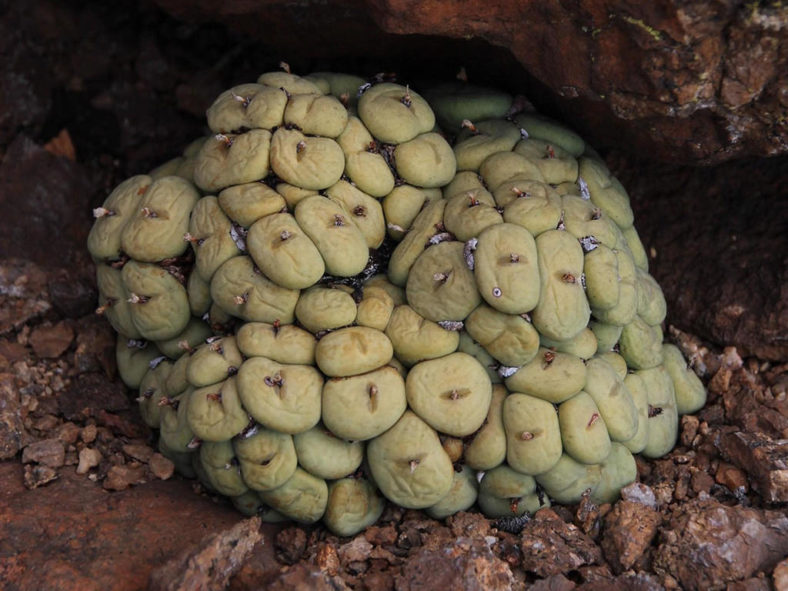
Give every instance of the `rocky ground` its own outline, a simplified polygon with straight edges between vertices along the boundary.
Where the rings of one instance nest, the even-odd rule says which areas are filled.
[[[495,523],[476,513],[462,513],[440,523],[418,512],[389,507],[378,524],[352,539],[337,538],[322,528],[244,520],[226,503],[174,474],[172,463],[155,451],[155,435],[139,420],[132,397],[116,376],[113,334],[108,324],[93,312],[97,298],[92,268],[84,248],[92,210],[118,181],[168,159],[202,131],[202,112],[220,90],[273,67],[283,57],[216,26],[181,24],[145,2],[121,2],[121,10],[98,3],[36,1],[0,9],[0,222],[0,532],[0,580],[4,589],[195,589],[199,588],[348,589],[706,589],[751,590],[788,589],[788,380],[786,236],[785,159],[743,161],[709,169],[657,165],[616,150],[605,150],[606,159],[631,192],[636,220],[669,303],[668,336],[683,349],[710,391],[707,407],[682,420],[679,447],[662,460],[638,462],[639,478],[613,506],[590,503],[542,510],[527,521]],[[307,62],[302,67],[314,70],[326,64]],[[352,69],[372,66],[358,58]]]

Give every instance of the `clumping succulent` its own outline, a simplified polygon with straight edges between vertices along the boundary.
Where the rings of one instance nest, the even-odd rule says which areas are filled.
[[[121,379],[139,392],[141,418],[159,432],[159,448],[185,476],[199,478],[208,489],[229,497],[241,512],[308,523],[321,520],[338,535],[350,535],[376,522],[388,501],[441,518],[476,505],[490,518],[517,519],[553,502],[574,503],[588,490],[594,502],[610,502],[637,476],[633,453],[658,458],[675,446],[679,414],[697,411],[705,403],[705,390],[674,345],[663,344],[664,296],[648,270],[648,259],[636,232],[627,193],[595,152],[567,127],[529,111],[513,112],[512,97],[503,92],[456,84],[437,84],[422,96],[409,86],[326,72],[301,77],[282,70],[223,92],[206,112],[211,135],[194,141],[180,157],[121,183],[97,210],[87,245],[97,267],[101,310],[118,333],[117,356]]]

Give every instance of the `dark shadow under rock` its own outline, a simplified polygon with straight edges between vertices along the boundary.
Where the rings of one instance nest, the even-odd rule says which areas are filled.
[[[753,355],[774,360],[788,359],[788,233],[786,227],[788,212],[785,183],[788,164],[787,157],[734,162],[712,168],[668,167],[642,161],[635,162],[618,154],[610,158],[612,169],[630,193],[637,228],[650,255],[650,269],[665,293],[669,311],[668,322],[718,344],[734,344],[742,356]]]
[[[6,257],[20,257],[45,266],[70,266],[76,269],[87,263],[84,245],[90,228],[89,207],[91,195],[94,190],[90,176],[82,165],[61,156],[53,155],[28,137],[20,134],[9,147],[0,164],[0,210],[4,211],[0,219],[0,251]]]

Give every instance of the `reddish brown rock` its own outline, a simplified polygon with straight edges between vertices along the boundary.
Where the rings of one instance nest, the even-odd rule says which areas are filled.
[[[153,453],[149,461],[149,467],[153,476],[161,480],[168,480],[174,475],[175,469],[174,463],[169,459],[159,453]]]
[[[12,459],[26,443],[28,436],[25,430],[21,415],[21,406],[18,389],[15,384],[14,375],[10,373],[0,373],[0,460]]]
[[[530,591],[571,591],[577,588],[577,585],[563,575],[559,574],[557,575],[552,575],[546,578],[538,580],[531,586],[529,587]]]
[[[97,434],[97,429],[96,425],[91,423],[85,426],[80,433],[80,437],[83,442],[87,443],[91,443],[96,440]]]
[[[702,492],[709,493],[712,487],[715,483],[714,478],[706,472],[702,470],[698,470],[692,473],[691,482],[691,487],[696,497]]]
[[[265,588],[268,591],[349,591],[349,587],[338,577],[329,575],[314,566],[303,563],[299,563],[284,570],[277,576],[269,580]]]
[[[35,354],[41,358],[56,358],[66,351],[71,344],[74,338],[74,332],[71,326],[65,320],[54,325],[50,324],[43,324],[36,327],[30,336],[30,343]]]
[[[785,42],[786,9],[780,5],[687,2],[640,3],[592,0],[580,3],[525,3],[509,0],[503,2],[423,3],[416,0],[346,0],[328,5],[313,4],[301,12],[284,0],[212,2],[208,0],[156,0],[159,5],[181,18],[222,22],[251,35],[263,36],[283,52],[302,59],[332,55],[404,54],[428,56],[435,47],[414,35],[433,36],[467,40],[464,53],[471,78],[482,77],[498,68],[488,47],[488,62],[473,60],[481,40],[506,49],[538,83],[530,85],[540,100],[567,115],[574,125],[599,142],[620,145],[669,161],[722,161],[741,154],[774,155],[788,151],[788,125],[780,115],[784,112],[788,46]],[[500,76],[509,83],[524,76],[513,68]],[[310,38],[311,44],[300,43],[300,38]],[[384,33],[400,35],[399,41]]]
[[[319,569],[330,577],[336,577],[340,568],[340,561],[335,544],[329,541],[318,546],[315,561]]]
[[[29,489],[34,489],[47,484],[59,478],[59,472],[52,467],[45,465],[28,464],[24,466],[23,479],[25,487]]]
[[[369,557],[373,546],[362,534],[352,539],[351,541],[341,545],[338,550],[339,559],[341,564],[346,565],[353,563],[360,563],[366,561]]]
[[[776,590],[788,589],[788,557],[779,563],[775,568],[773,572],[772,579],[774,587]]]
[[[769,502],[775,503],[782,502],[788,502],[788,443],[781,441],[775,441],[760,433],[735,432],[723,435],[720,441],[720,450],[732,462],[748,473],[755,489]]]
[[[653,508],[634,502],[622,500],[614,505],[613,509],[604,517],[605,525],[601,545],[606,558],[616,572],[623,572],[634,566],[649,546],[656,535],[661,519],[659,513]]]
[[[419,591],[423,589],[464,589],[470,591],[486,591],[511,590],[514,582],[512,572],[508,564],[495,555],[486,541],[480,537],[461,537],[438,548],[423,547],[411,554],[396,579],[395,587],[397,591]]]
[[[76,443],[82,430],[79,426],[72,422],[65,422],[56,429],[56,437],[65,445],[71,445]]]
[[[451,530],[452,534],[458,537],[463,536],[473,536],[482,537],[491,535],[491,521],[482,514],[477,512],[469,512],[464,511],[453,514],[446,519],[446,523]]]
[[[661,543],[654,556],[654,571],[672,576],[681,584],[682,588],[690,591],[724,586],[728,583],[744,580],[761,571],[770,571],[788,552],[788,517],[784,512],[755,510],[740,506],[728,507],[714,500],[696,500],[678,506],[661,536]]]
[[[0,557],[0,579],[8,589],[47,589],[51,591],[82,591],[95,588],[104,591],[129,591],[147,587],[151,571],[198,542],[209,532],[221,531],[235,524],[240,518],[229,505],[213,503],[209,498],[194,494],[188,481],[176,480],[165,482],[155,481],[120,492],[108,493],[85,477],[63,469],[58,480],[36,490],[26,490],[23,485],[19,464],[0,462],[0,514]],[[55,560],[65,577],[59,578],[48,570]],[[10,563],[4,559],[8,556],[14,557]],[[264,536],[270,530],[263,526]]]
[[[541,577],[567,573],[584,565],[601,564],[602,554],[598,546],[576,526],[565,522],[552,509],[540,509],[525,526],[521,533],[522,566],[524,570],[532,572]]]
[[[46,291],[46,275],[43,269],[34,263],[22,258],[11,258],[13,252],[4,248],[3,244],[4,236],[0,236],[0,252],[4,252],[4,257],[0,262],[0,300],[3,304],[0,308],[0,335],[19,329],[26,323],[41,316],[51,308]],[[15,193],[3,193],[3,172],[9,157],[7,153],[0,164],[0,206],[4,210],[17,210],[17,203],[9,201]],[[34,248],[32,244],[28,244],[28,235],[22,232],[25,228],[20,228],[15,247],[19,249]],[[3,224],[8,222],[4,217],[0,221],[0,231],[5,232]],[[15,353],[19,353],[18,346]]]
[[[363,535],[371,543],[375,545],[393,545],[397,539],[397,529],[392,525],[387,525],[383,526],[377,525],[373,525],[366,529]]]
[[[58,468],[64,465],[65,457],[65,449],[63,443],[56,438],[52,438],[32,443],[23,449],[22,460],[23,463],[36,463],[47,466],[51,468]]]
[[[602,524],[602,514],[598,505],[590,499],[590,491],[586,491],[581,498],[576,510],[574,520],[575,524],[579,525],[583,532],[597,542]],[[610,506],[606,504],[606,510],[609,510]]]
[[[725,591],[771,591],[771,588],[767,579],[762,577],[754,577],[743,581],[739,581],[729,584],[725,587]]]
[[[260,519],[255,517],[240,522],[227,530],[212,534],[200,541],[196,548],[189,548],[173,559],[154,570],[151,574],[149,590],[154,591],[183,591],[201,589],[224,589],[254,548],[264,538],[259,530],[261,525]]]
[[[603,578],[583,584],[577,587],[577,591],[664,591],[665,587],[658,582],[656,578],[646,573],[630,573],[624,573],[614,578]]]
[[[279,532],[276,537],[274,543],[277,558],[285,564],[293,564],[299,561],[305,551],[307,542],[307,538],[306,534],[302,528],[294,527],[287,527]]]
[[[725,486],[732,492],[736,492],[741,491],[746,492],[748,485],[746,474],[741,470],[734,466],[725,462],[720,462],[715,477],[716,482]]]
[[[144,482],[145,478],[145,467],[141,465],[134,466],[120,465],[110,467],[105,478],[103,485],[105,489],[113,491],[122,491],[134,485]]]
[[[84,245],[90,225],[85,224],[83,212],[88,209],[91,190],[89,177],[81,164],[53,155],[26,136],[20,135],[9,147],[0,165],[0,206],[4,213],[0,221],[0,252],[34,261],[38,264],[56,266],[87,262],[88,258],[84,253]],[[14,195],[25,195],[24,199],[11,200]]]

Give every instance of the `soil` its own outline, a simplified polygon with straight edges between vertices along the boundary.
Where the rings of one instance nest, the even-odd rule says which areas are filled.
[[[737,272],[725,273],[725,259],[694,254],[693,265],[707,269],[690,282],[691,266],[681,265],[678,211],[697,209],[731,188],[731,175],[701,184],[709,170],[660,168],[614,152],[603,154],[631,191],[636,220],[671,308],[665,334],[682,349],[709,390],[708,403],[699,413],[682,417],[679,446],[661,460],[638,459],[638,479],[616,503],[597,506],[586,498],[576,506],[546,508],[527,519],[496,521],[468,511],[438,522],[419,512],[389,506],[378,524],[351,538],[338,538],[319,525],[261,524],[258,518],[244,519],[226,502],[174,473],[172,463],[156,451],[155,435],[139,418],[133,396],[116,377],[114,336],[108,323],[94,312],[97,299],[93,270],[84,247],[92,210],[118,182],[177,155],[186,143],[203,133],[202,111],[222,89],[277,66],[271,53],[217,26],[179,23],[147,3],[51,2],[41,0],[0,9],[0,83],[7,92],[0,99],[0,526],[0,580],[5,590],[164,589],[330,589],[409,590],[441,588],[566,590],[669,589],[788,590],[788,357],[785,353],[785,231],[744,232],[736,256]],[[737,163],[737,173],[756,185],[737,189],[754,212],[760,207],[778,219],[786,204],[776,192],[784,160]],[[701,315],[710,293],[732,305],[748,291],[760,309],[739,311],[735,328],[723,313]],[[712,216],[694,224],[697,244],[713,245],[726,230],[726,221]],[[660,231],[668,214],[677,219],[667,232]],[[758,270],[757,281],[747,283],[747,267]]]

